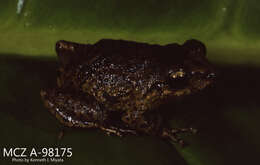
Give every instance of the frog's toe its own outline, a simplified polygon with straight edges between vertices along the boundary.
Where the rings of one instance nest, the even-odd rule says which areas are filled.
[[[171,129],[171,131],[173,134],[188,133],[196,134],[198,131],[198,130],[191,127],[189,128],[183,128]]]
[[[111,126],[107,127],[100,126],[99,128],[103,131],[106,132],[107,135],[111,135],[112,134],[117,136],[122,137],[126,135],[131,135],[129,134],[133,135],[136,135],[137,133],[135,130],[125,129],[115,127]]]
[[[178,134],[172,132],[171,130],[167,129],[163,129],[161,136],[163,138],[168,140],[169,142],[174,143],[181,144],[179,145],[184,146],[186,144],[183,139],[181,139],[178,135]]]
[[[171,142],[180,144],[183,147],[187,145],[187,144],[184,140],[179,137],[179,134],[188,133],[196,134],[197,132],[197,130],[193,128],[186,128],[172,129],[168,129],[164,128],[162,132],[161,137],[162,137],[169,140]]]

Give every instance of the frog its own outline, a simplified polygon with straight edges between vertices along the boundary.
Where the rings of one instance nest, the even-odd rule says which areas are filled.
[[[85,44],[62,40],[57,41],[55,48],[57,53],[59,66],[57,80],[57,85],[52,89],[43,89],[40,93],[42,99],[45,106],[64,126],[75,128],[97,129],[103,131],[108,135],[114,135],[122,137],[128,135],[145,135],[156,136],[172,142],[184,145],[184,141],[180,138],[180,134],[185,133],[195,133],[197,130],[193,128],[171,128],[163,115],[163,105],[173,103],[180,98],[197,93],[211,86],[215,82],[216,76],[215,69],[206,57],[206,48],[205,44],[198,40],[194,39],[187,40],[183,44],[171,43],[163,45],[117,39],[102,39],[93,44]]]

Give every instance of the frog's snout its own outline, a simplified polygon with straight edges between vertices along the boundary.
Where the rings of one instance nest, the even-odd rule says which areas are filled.
[[[216,79],[216,73],[213,71],[209,71],[205,73],[194,73],[192,79],[191,77],[190,83],[192,87],[192,90],[197,91],[197,90],[201,90],[205,88],[209,87],[213,85]]]

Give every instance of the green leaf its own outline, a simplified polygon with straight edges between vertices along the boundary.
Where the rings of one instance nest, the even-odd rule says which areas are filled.
[[[260,104],[258,100],[260,80],[259,76],[260,70],[259,13],[259,2],[255,0],[248,1],[222,0],[187,0],[183,1],[177,0],[167,1],[147,0],[142,1],[132,0],[121,1],[117,0],[106,1],[82,0],[47,0],[41,1],[25,0],[20,14],[17,14],[17,1],[13,0],[6,1],[2,0],[0,7],[0,92],[0,131],[0,148],[17,147],[37,148],[50,147],[71,147],[73,154],[72,158],[65,158],[65,164],[156,164],[187,164],[194,165],[245,164],[258,162],[258,155],[260,154],[259,111]],[[85,43],[93,43],[102,38],[108,38],[132,40],[152,43],[165,44],[174,42],[183,43],[186,39],[195,38],[201,40],[207,45],[208,51],[207,57],[216,67],[219,73],[215,87],[196,95],[187,97],[173,106],[174,111],[170,113],[172,126],[181,127],[193,126],[199,130],[198,135],[182,136],[190,145],[185,148],[175,145],[170,145],[155,137],[138,137],[130,136],[122,139],[117,137],[109,137],[98,131],[66,129],[64,137],[58,141],[58,136],[63,127],[43,106],[39,96],[40,89],[54,86],[56,79],[57,62],[54,47],[56,41],[62,39]],[[13,164],[10,158],[3,158],[1,152],[0,164]]]

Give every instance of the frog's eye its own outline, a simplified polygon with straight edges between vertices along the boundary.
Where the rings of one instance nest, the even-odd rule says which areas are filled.
[[[170,76],[172,79],[181,78],[185,77],[185,73],[186,74],[181,68],[180,70],[175,72],[173,71],[170,72]]]
[[[186,71],[185,73],[183,69],[181,69],[177,71],[170,71],[169,74],[169,83],[172,88],[177,89],[183,88],[187,85],[188,81]]]

